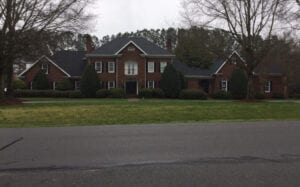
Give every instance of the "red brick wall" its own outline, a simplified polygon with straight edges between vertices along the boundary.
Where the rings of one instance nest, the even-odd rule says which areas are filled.
[[[25,82],[28,86],[29,88],[30,82],[32,82],[34,78],[41,68],[41,67],[43,63],[47,63],[48,65],[48,78],[50,83],[53,82],[59,82],[65,79],[66,75],[59,69],[50,62],[45,58],[43,58],[37,63],[29,70],[24,74],[24,80]]]
[[[159,86],[159,82],[161,78],[160,67],[160,62],[164,62],[171,63],[171,58],[148,58],[144,56],[143,52],[133,45],[131,44],[125,48],[120,52],[120,56],[116,58],[90,58],[90,62],[94,64],[97,61],[102,61],[103,65],[103,72],[98,74],[101,81],[116,81],[116,86],[123,89],[127,80],[137,80],[139,88],[143,88],[147,86],[147,81],[150,80],[155,81],[155,86],[157,87]],[[136,62],[138,65],[138,75],[125,75],[125,62]],[[111,61],[115,62],[116,68],[115,73],[108,73],[107,67],[107,63]],[[155,62],[155,73],[147,73],[147,62]],[[128,47],[133,47],[136,49],[133,51],[128,51]]]

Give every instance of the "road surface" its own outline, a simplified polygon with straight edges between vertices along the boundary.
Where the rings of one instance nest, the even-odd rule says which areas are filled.
[[[40,128],[28,129],[0,129],[0,186],[300,186],[300,121],[291,122],[270,122],[185,124],[151,125],[126,125],[87,127]]]

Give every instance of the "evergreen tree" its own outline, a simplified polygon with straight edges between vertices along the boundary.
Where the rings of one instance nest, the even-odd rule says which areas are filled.
[[[33,80],[32,87],[33,89],[40,90],[45,90],[49,89],[49,81],[47,76],[41,69],[36,75]]]
[[[80,89],[83,96],[88,97],[95,97],[97,91],[100,87],[100,83],[99,78],[95,70],[93,64],[92,66],[91,64],[86,67],[82,76],[82,78],[80,82]]]
[[[170,63],[165,69],[164,73],[162,74],[162,78],[160,84],[161,89],[164,91],[166,97],[172,98],[176,98],[178,97],[180,92],[183,87],[183,81],[182,76]]]
[[[232,95],[235,99],[242,99],[246,97],[247,95],[247,84],[248,80],[245,71],[241,69],[235,69],[232,74],[232,76],[229,82],[229,90]]]

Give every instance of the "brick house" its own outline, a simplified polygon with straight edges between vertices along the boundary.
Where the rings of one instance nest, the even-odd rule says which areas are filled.
[[[79,89],[81,76],[87,64],[92,64],[98,74],[101,84],[101,89],[121,88],[125,90],[127,95],[137,95],[141,88],[159,88],[161,76],[165,68],[168,64],[172,64],[180,72],[185,76],[187,89],[201,89],[210,94],[216,93],[221,90],[228,91],[228,82],[234,69],[238,66],[239,63],[245,63],[236,51],[225,60],[217,60],[207,69],[203,69],[189,66],[178,61],[172,53],[154,44],[143,38],[118,38],[106,44],[95,50],[93,49],[91,44],[87,41],[87,51],[62,51],[55,53],[52,57],[43,56],[34,63],[31,67],[20,74],[19,77],[23,79],[28,86],[28,88],[32,88],[32,81],[37,72],[42,68],[48,74],[48,78],[51,83],[53,89],[56,89],[56,84],[67,78],[72,81],[75,90]],[[285,79],[282,73],[273,68],[263,72],[259,71],[255,72],[255,92],[265,93],[267,97],[271,97],[274,93],[279,94],[283,94],[287,93]],[[169,50],[171,47],[168,44]]]
[[[124,88],[127,95],[137,95],[140,88],[158,88],[161,77],[165,67],[169,64],[172,63],[175,56],[167,50],[156,45],[143,38],[118,38],[106,44],[95,50],[91,49],[91,45],[87,44],[88,51],[61,51],[50,57],[43,56],[39,59],[28,69],[23,72],[19,75],[25,82],[28,86],[28,88],[32,88],[32,82],[37,72],[42,68],[48,74],[48,78],[52,85],[53,89],[55,89],[57,83],[66,78],[70,79],[74,85],[74,89],[79,89],[80,78],[86,65],[88,64],[93,64],[101,82],[101,88],[105,89],[120,88]]]
[[[237,52],[233,52],[226,60],[215,60],[210,67],[206,69],[194,67],[192,67],[175,60],[173,64],[176,69],[183,74],[186,80],[186,87],[189,89],[200,89],[206,92],[211,95],[220,91],[228,91],[229,87],[229,81],[231,77],[233,71],[238,67],[240,63],[245,63],[241,56]],[[264,64],[256,68],[254,75],[254,89],[255,93],[263,93],[267,97],[271,97],[277,95],[282,95],[286,97],[288,93],[287,89],[286,78],[282,72],[282,68],[278,66],[273,64],[269,65]]]

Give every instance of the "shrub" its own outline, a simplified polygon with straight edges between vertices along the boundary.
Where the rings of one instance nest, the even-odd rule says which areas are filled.
[[[230,92],[222,91],[220,91],[216,93],[213,95],[214,100],[215,99],[225,99],[223,100],[227,99],[231,99],[232,98],[232,94],[231,96]]]
[[[234,99],[242,99],[246,97],[247,95],[247,90],[248,80],[246,74],[243,70],[239,69],[235,69],[232,74],[231,78],[229,82],[229,90],[232,95]]]
[[[154,89],[153,92],[153,97],[156,98],[164,98],[165,96],[164,91],[161,89]]]
[[[300,99],[300,94],[294,94],[293,97],[295,99]]]
[[[204,91],[200,90],[196,90],[188,89],[187,90],[183,90],[181,91],[179,96],[181,100],[182,99],[198,99],[205,100],[207,99],[207,95]]]
[[[110,91],[105,89],[101,89],[96,92],[96,97],[99,98],[106,98],[110,96]]]
[[[152,89],[141,89],[139,92],[139,97],[142,98],[153,98],[154,96],[154,90]]]
[[[256,93],[254,96],[255,99],[261,100],[265,99],[265,94],[263,93]]]
[[[12,86],[14,90],[19,89],[26,89],[26,85],[24,81],[20,79],[14,79],[12,82]]]
[[[69,98],[83,98],[83,96],[80,91],[73,91],[69,92]]]
[[[45,97],[62,98],[68,98],[70,92],[63,91],[45,90],[15,90],[14,92],[14,96],[17,97]]]
[[[96,93],[100,86],[100,82],[98,76],[98,75],[95,70],[94,66],[90,64],[91,65],[87,65],[82,76],[82,78],[80,84],[80,90],[83,96],[86,97],[95,97],[96,95]]]
[[[170,63],[166,68],[163,74],[162,73],[162,78],[160,84],[161,88],[164,92],[166,97],[173,98],[177,98],[180,92],[183,87],[183,79],[181,74],[180,74]]]
[[[38,90],[45,90],[49,89],[49,83],[47,75],[42,71],[40,70],[36,75],[33,80],[33,81],[32,85],[33,89]]]
[[[109,90],[109,97],[112,98],[125,98],[126,94],[124,90],[125,89],[120,89],[117,88]]]
[[[284,99],[285,98],[283,94],[279,93],[273,93],[272,96],[273,99]]]
[[[56,85],[56,89],[62,91],[66,91],[73,90],[73,86],[70,80],[66,79],[60,82]]]

